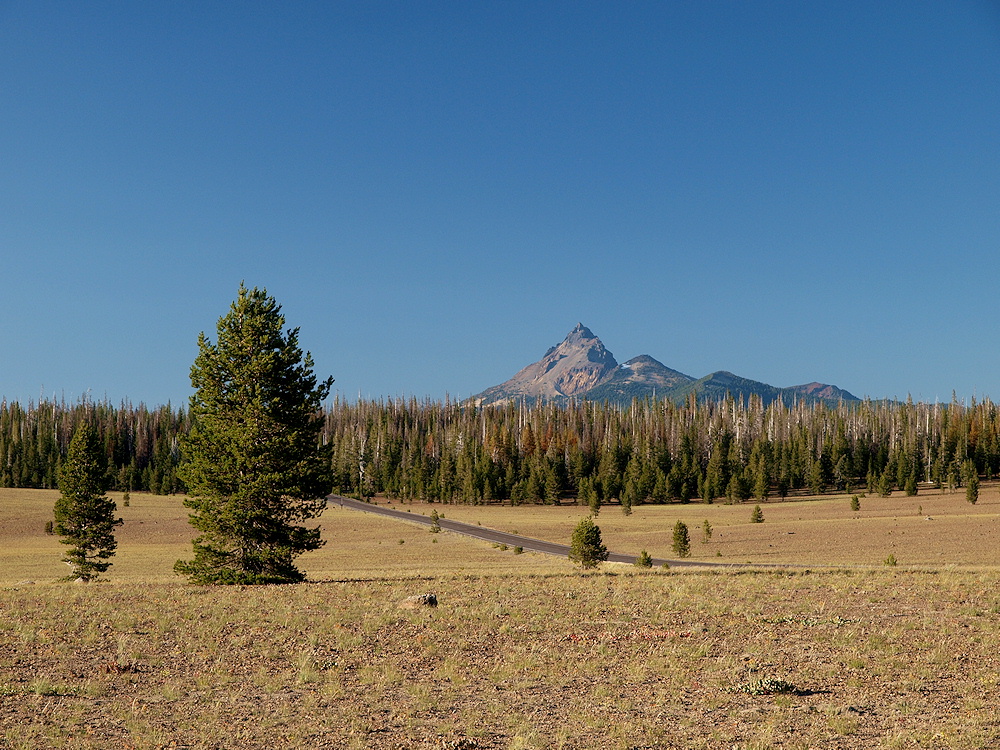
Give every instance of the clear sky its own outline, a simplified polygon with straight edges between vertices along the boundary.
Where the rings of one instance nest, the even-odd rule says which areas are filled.
[[[865,397],[1000,398],[1000,5],[996,0],[553,2],[67,2],[0,0],[0,396],[22,401],[46,396],[186,404],[198,332],[213,334],[242,282],[269,290],[341,396],[465,397],[505,380],[583,321],[621,361],[643,353],[697,378],[721,368],[780,387],[821,380]]]

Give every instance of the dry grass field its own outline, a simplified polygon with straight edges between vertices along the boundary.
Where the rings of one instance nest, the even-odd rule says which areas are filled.
[[[504,555],[481,542],[449,534],[430,535],[424,527],[394,522],[331,506],[320,520],[327,545],[298,559],[313,581],[395,576],[416,578],[440,575],[544,573],[569,570],[568,561],[536,555]],[[187,520],[187,513],[180,496],[161,496],[132,493],[129,507],[124,507],[120,493],[112,493],[125,524],[116,530],[118,549],[106,578],[114,582],[145,583],[178,582],[172,568],[175,560],[192,556],[191,540],[196,533]],[[54,491],[0,489],[0,585],[30,580],[40,583],[53,581],[67,575],[69,569],[60,561],[65,549],[57,537],[43,532],[59,493]]]
[[[891,553],[901,565],[959,566],[1000,566],[1000,484],[984,485],[977,505],[967,503],[964,492],[945,493],[928,489],[911,498],[897,491],[887,498],[862,496],[858,513],[850,509],[850,494],[761,503],[765,523],[750,524],[750,515],[756,501],[733,505],[702,503],[634,506],[632,515],[625,517],[617,505],[604,506],[597,519],[606,545],[615,551],[636,553],[645,548],[653,557],[670,558],[674,523],[681,519],[689,528],[693,559],[714,562],[805,565],[816,566],[881,565]],[[590,511],[581,506],[531,506],[511,507],[455,505],[411,506],[395,503],[395,507],[412,507],[415,512],[429,513],[432,507],[449,518],[567,544],[576,523]],[[708,543],[702,543],[702,524],[707,519],[714,530]]]
[[[85,585],[56,582],[65,572],[58,539],[44,534],[55,492],[0,490],[0,748],[699,748],[753,750],[768,748],[990,748],[1000,746],[996,693],[1000,685],[1000,569],[996,567],[998,492],[989,486],[974,507],[959,494],[864,499],[855,514],[844,497],[763,505],[765,524],[749,524],[750,505],[640,507],[628,518],[610,506],[597,519],[611,548],[669,556],[669,532],[678,517],[691,527],[694,557],[711,561],[804,563],[811,569],[643,571],[617,564],[583,575],[561,558],[496,550],[487,544],[338,508],[322,518],[327,546],[300,559],[314,582],[297,586],[212,588],[189,586],[170,572],[174,560],[189,554],[192,533],[178,498],[133,495],[108,581]],[[581,508],[434,506],[449,517],[564,542],[582,513]],[[438,608],[401,609],[407,595],[435,592]],[[716,528],[709,543],[699,541],[704,517]],[[900,566],[880,564],[891,552]]]

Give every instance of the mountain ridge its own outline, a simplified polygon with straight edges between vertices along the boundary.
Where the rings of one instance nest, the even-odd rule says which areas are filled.
[[[834,404],[844,401],[860,401],[854,395],[838,386],[817,382],[785,387],[779,387],[753,380],[722,370],[697,378],[668,367],[649,355],[641,354],[620,364],[597,336],[582,323],[578,323],[560,344],[549,348],[540,360],[524,367],[503,383],[490,387],[473,397],[477,403],[484,405],[499,404],[511,401],[544,399],[562,401],[572,398],[626,404],[637,398],[669,399],[680,405],[693,395],[700,401],[720,400],[730,395],[737,399],[757,395],[765,405],[778,400],[787,403],[794,401],[819,402]]]

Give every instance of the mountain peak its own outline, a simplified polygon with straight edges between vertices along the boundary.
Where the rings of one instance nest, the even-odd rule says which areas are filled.
[[[562,397],[582,394],[613,377],[619,364],[597,336],[580,322],[559,345],[548,350],[541,360],[525,367],[509,380],[484,392],[480,396],[486,403],[495,403],[513,398]]]
[[[575,346],[588,346],[595,342],[603,347],[599,339],[589,328],[578,322],[577,326],[570,331],[565,338],[562,345]]]
[[[719,371],[697,380],[685,374],[667,367],[648,355],[639,355],[620,365],[596,335],[580,322],[572,329],[561,343],[549,349],[540,360],[523,368],[503,384],[491,387],[476,397],[482,404],[496,404],[517,400],[551,399],[560,400],[570,397],[627,404],[632,398],[646,398],[650,395],[683,403],[692,393],[700,400],[720,400],[729,396],[748,399],[752,393],[759,396],[765,405],[779,399],[789,402],[795,398],[829,402],[857,400],[853,395],[834,386],[818,383],[782,388],[743,378],[726,371]]]

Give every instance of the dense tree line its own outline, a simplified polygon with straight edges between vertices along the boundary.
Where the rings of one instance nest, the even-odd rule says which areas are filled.
[[[142,405],[134,406],[126,402],[116,407],[108,403],[85,400],[76,404],[48,401],[22,406],[18,403],[0,402],[0,487],[56,488],[60,469],[66,458],[73,434],[81,424],[89,424],[97,431],[109,489],[121,491],[130,490],[167,494],[183,490],[176,474],[179,457],[178,439],[188,429],[188,419],[184,410],[174,410],[168,405],[151,410]]]
[[[637,400],[627,407],[587,402],[477,407],[472,402],[419,400],[335,401],[325,409],[321,442],[332,445],[334,491],[357,496],[384,494],[394,498],[450,503],[553,503],[577,501],[596,507],[609,502],[621,503],[626,511],[635,504],[692,501],[737,501],[836,490],[886,494],[893,491],[915,493],[930,486],[953,490],[977,478],[993,479],[1000,471],[1000,413],[991,401],[946,404],[866,402],[839,405],[763,403],[755,399],[681,404]],[[54,488],[76,424],[86,421],[98,430],[111,489],[171,493],[185,490],[177,475],[181,437],[191,426],[187,410],[87,402],[71,405],[49,402],[26,406],[4,402],[0,404],[0,486]]]
[[[916,494],[921,486],[954,489],[973,476],[994,477],[1000,469],[1000,422],[993,402],[939,404],[872,402],[834,406],[804,403],[767,405],[754,396],[747,403],[729,399],[712,403],[634,401],[629,408],[582,401],[565,406],[512,404],[481,409],[469,402],[437,402],[412,400],[336,402],[326,415],[325,438],[334,444],[335,490],[365,497],[381,492],[395,498],[468,503],[557,503],[571,499],[597,507],[606,502],[620,502],[626,512],[638,503],[739,501],[837,489],[887,494],[895,490]]]

